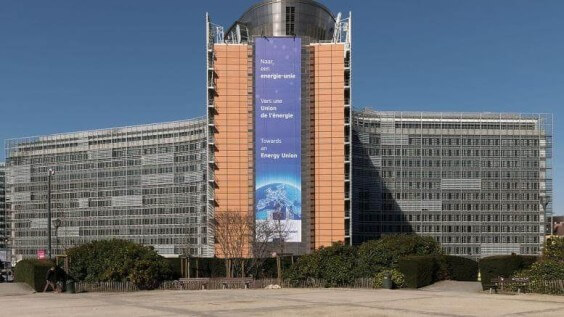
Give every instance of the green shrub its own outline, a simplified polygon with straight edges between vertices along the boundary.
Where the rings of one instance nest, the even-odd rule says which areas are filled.
[[[477,281],[478,273],[478,263],[475,261],[467,258],[456,256],[446,255],[438,258],[440,269],[444,271],[445,276],[438,276],[436,280],[443,280],[466,281]]]
[[[381,288],[383,285],[384,276],[385,277],[390,275],[393,285],[394,288],[401,288],[405,286],[405,276],[399,270],[395,269],[388,269],[390,270],[385,270],[381,271],[375,275],[374,280],[374,287],[377,288]]]
[[[147,259],[143,259],[136,263],[133,269],[130,273],[129,276],[130,281],[134,283],[139,289],[144,290],[148,290],[157,288],[163,279],[162,272],[169,270],[168,263],[163,261],[154,262]]]
[[[398,264],[400,258],[407,256],[440,255],[442,252],[440,244],[430,237],[424,237],[416,235],[407,235],[392,235],[384,236],[377,240],[367,241],[358,247],[358,258],[357,275],[365,277],[372,277],[375,273],[385,269],[393,268],[397,268]]]
[[[357,253],[355,248],[349,245],[335,244],[332,246],[327,248],[323,248],[319,251],[323,260],[321,264],[321,278],[326,281],[328,287],[343,285],[347,285],[353,282],[356,278],[354,271],[356,264]]]
[[[564,280],[564,262],[556,261],[548,259],[542,259],[534,263],[530,268],[529,268],[516,273],[513,277],[518,278],[525,278],[529,279],[529,283],[527,285],[525,290],[529,292],[545,294],[564,294],[564,290],[560,281]],[[508,290],[517,292],[520,286],[512,284],[508,286]]]
[[[153,287],[162,281],[171,278],[171,272],[170,266],[163,257],[159,255],[150,247],[143,246],[129,241],[113,239],[115,240],[103,240],[95,241],[67,250],[67,254],[70,261],[69,271],[71,278],[80,281],[94,282],[105,281],[121,281],[132,280],[139,288],[148,289]]]
[[[357,255],[354,247],[340,243],[336,243],[329,247],[323,247],[307,255],[301,256],[290,269],[283,273],[285,278],[295,282],[301,281],[305,281],[312,278],[317,279],[321,279],[325,281],[327,287],[341,286],[350,284],[358,277],[355,273],[356,259]]]
[[[512,255],[505,255],[501,256],[493,256],[484,258],[479,261],[479,267],[481,278],[482,287],[485,290],[489,289],[492,285],[491,280],[498,277],[502,277],[507,278],[512,276],[516,273],[520,271],[528,268],[537,261],[538,257],[534,256]]]
[[[546,259],[548,260],[541,260],[531,265],[531,267],[516,274],[515,277],[527,277],[532,280],[543,281],[564,280],[564,262],[556,261]]]
[[[518,272],[513,272],[512,277],[525,278],[530,279],[526,291],[530,292],[548,294],[564,294],[564,289],[560,281],[564,280],[564,237],[551,237],[545,241],[542,256],[539,260],[531,265],[526,265]],[[511,285],[507,288],[516,292],[520,285]]]
[[[18,262],[14,269],[15,282],[25,283],[32,287],[35,291],[39,292],[43,290],[46,282],[46,275],[48,270],[55,265],[52,261],[46,260],[29,259],[25,259]]]
[[[543,252],[543,258],[548,260],[559,261],[564,262],[564,237],[559,237],[553,236],[555,237],[548,238],[544,245]]]
[[[321,270],[321,263],[322,261],[320,252],[317,250],[310,254],[305,255],[300,258],[290,269],[284,272],[284,278],[293,281],[304,281],[311,278],[321,278],[322,274]]]
[[[405,285],[409,288],[418,288],[432,284],[435,280],[435,276],[438,269],[437,257],[433,256],[410,256],[399,259],[399,270],[405,277]]]
[[[373,278],[378,273],[384,270],[397,269],[399,259],[405,256],[418,255],[442,255],[441,246],[433,238],[414,235],[389,235],[376,240],[365,242],[357,248],[340,244],[336,244],[317,250],[310,254],[302,256],[289,269],[284,271],[284,278],[301,283],[310,279],[318,279],[325,280],[328,287],[346,285],[351,283],[358,277]]]

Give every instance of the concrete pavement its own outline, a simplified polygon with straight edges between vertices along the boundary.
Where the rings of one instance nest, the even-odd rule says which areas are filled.
[[[157,291],[126,293],[45,294],[41,293],[12,296],[0,296],[0,307],[2,307],[2,316],[90,316],[94,317],[107,316],[115,317],[126,316],[210,316],[397,316],[564,316],[564,297],[541,295],[502,295],[429,289],[423,290],[320,289],[276,289],[272,290],[217,290],[195,291]]]
[[[31,287],[26,284],[22,283],[0,283],[0,301],[3,296],[13,296],[26,295],[31,294],[35,292]]]

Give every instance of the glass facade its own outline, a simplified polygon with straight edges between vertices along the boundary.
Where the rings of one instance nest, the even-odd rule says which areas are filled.
[[[257,93],[256,40],[280,37],[300,39],[299,95],[300,127],[298,131],[301,181],[301,238],[286,242],[284,253],[303,254],[338,241],[355,245],[387,234],[414,233],[432,237],[441,243],[446,253],[477,258],[497,254],[539,254],[553,205],[548,203],[552,192],[552,116],[543,114],[444,113],[352,111],[352,85],[351,16],[333,15],[322,5],[312,0],[267,0],[252,6],[226,31],[206,17],[206,117],[184,121],[11,140],[6,142],[6,218],[0,213],[0,234],[6,234],[15,259],[34,256],[47,247],[47,197],[48,169],[56,170],[52,178],[53,254],[60,254],[67,248],[98,239],[121,238],[152,246],[163,255],[223,256],[214,241],[213,218],[221,213],[239,213],[246,217],[255,211],[258,196],[254,191],[257,160],[255,97]],[[0,212],[3,207],[2,168],[0,164]]]
[[[198,256],[213,256],[213,245],[206,208],[206,119],[196,119],[175,122],[11,140],[6,142],[6,176],[8,211],[8,221],[11,228],[11,247],[15,260],[26,257],[35,257],[38,251],[47,249],[47,203],[48,169],[56,171],[52,178],[52,238],[53,254],[62,254],[67,248],[94,240],[114,238],[125,239],[152,246],[162,255],[188,254]]]
[[[353,126],[353,190],[354,214],[353,238],[356,243],[393,233],[415,233],[435,238],[448,254],[478,257],[496,254],[538,254],[544,241],[545,221],[552,211],[551,204],[542,204],[552,193],[551,165],[552,149],[552,115],[536,115],[477,113],[472,114],[384,112],[366,110],[354,113]]]

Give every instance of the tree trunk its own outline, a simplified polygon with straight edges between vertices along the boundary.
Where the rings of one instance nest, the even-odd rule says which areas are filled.
[[[232,276],[231,264],[231,260],[226,258],[225,261],[226,274],[226,278],[231,278]]]

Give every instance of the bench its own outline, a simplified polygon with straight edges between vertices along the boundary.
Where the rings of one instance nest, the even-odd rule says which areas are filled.
[[[250,288],[251,284],[252,282],[253,284],[253,279],[247,278],[226,278],[220,280],[223,289],[227,289],[234,286],[243,286],[245,290],[246,289]]]
[[[190,289],[189,284],[196,284],[199,286],[196,288],[203,290],[208,289],[210,278],[181,278],[180,280],[179,278],[180,288],[183,289]]]
[[[497,278],[495,278],[491,279],[491,284],[489,289],[489,293],[492,294],[492,291],[496,293],[497,293],[499,287],[503,285],[502,284],[503,278],[499,277]]]
[[[492,293],[492,289],[496,294],[498,289],[499,289],[503,292],[505,287],[510,286],[516,285],[517,287],[517,293],[520,294],[522,290],[525,290],[529,285],[529,278],[509,278],[497,277],[499,278],[490,279],[492,284],[490,288],[490,294]]]

